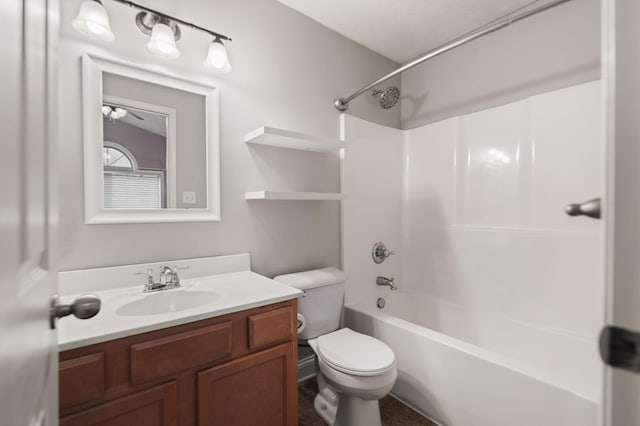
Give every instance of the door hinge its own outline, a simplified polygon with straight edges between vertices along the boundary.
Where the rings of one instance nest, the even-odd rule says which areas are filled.
[[[622,369],[636,373],[640,373],[640,333],[615,326],[605,326],[600,334],[599,345],[600,355],[605,364],[613,367]]]

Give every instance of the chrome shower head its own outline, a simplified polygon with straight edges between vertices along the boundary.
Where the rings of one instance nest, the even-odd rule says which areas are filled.
[[[384,90],[372,90],[371,95],[375,96],[380,95],[379,104],[384,109],[388,109],[393,107],[398,101],[400,96],[400,92],[398,88],[394,86],[391,86]]]

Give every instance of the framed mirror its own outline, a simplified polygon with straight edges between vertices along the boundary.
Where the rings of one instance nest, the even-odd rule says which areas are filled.
[[[220,221],[219,120],[218,88],[138,68],[132,65],[107,60],[85,54],[82,59],[83,75],[84,182],[85,194],[85,224]]]

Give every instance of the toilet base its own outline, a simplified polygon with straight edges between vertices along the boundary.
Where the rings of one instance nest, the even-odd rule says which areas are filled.
[[[381,420],[378,400],[366,400],[353,396],[342,394],[338,394],[328,387],[324,386],[314,399],[314,407],[317,414],[330,426],[381,426]]]
[[[314,407],[316,412],[322,419],[327,425],[333,425],[335,421],[338,407],[337,401],[338,401],[337,397],[328,399],[324,397],[322,393],[318,393],[314,400]],[[336,403],[335,405],[330,402],[333,399]]]
[[[381,420],[378,400],[365,400],[357,397],[341,394],[340,401],[333,426],[381,426]]]

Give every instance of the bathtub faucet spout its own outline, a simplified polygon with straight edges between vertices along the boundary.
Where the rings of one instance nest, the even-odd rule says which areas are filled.
[[[391,290],[396,290],[397,288],[396,284],[394,282],[394,278],[387,278],[382,276],[378,276],[376,282],[377,285],[384,286],[389,286]]]

